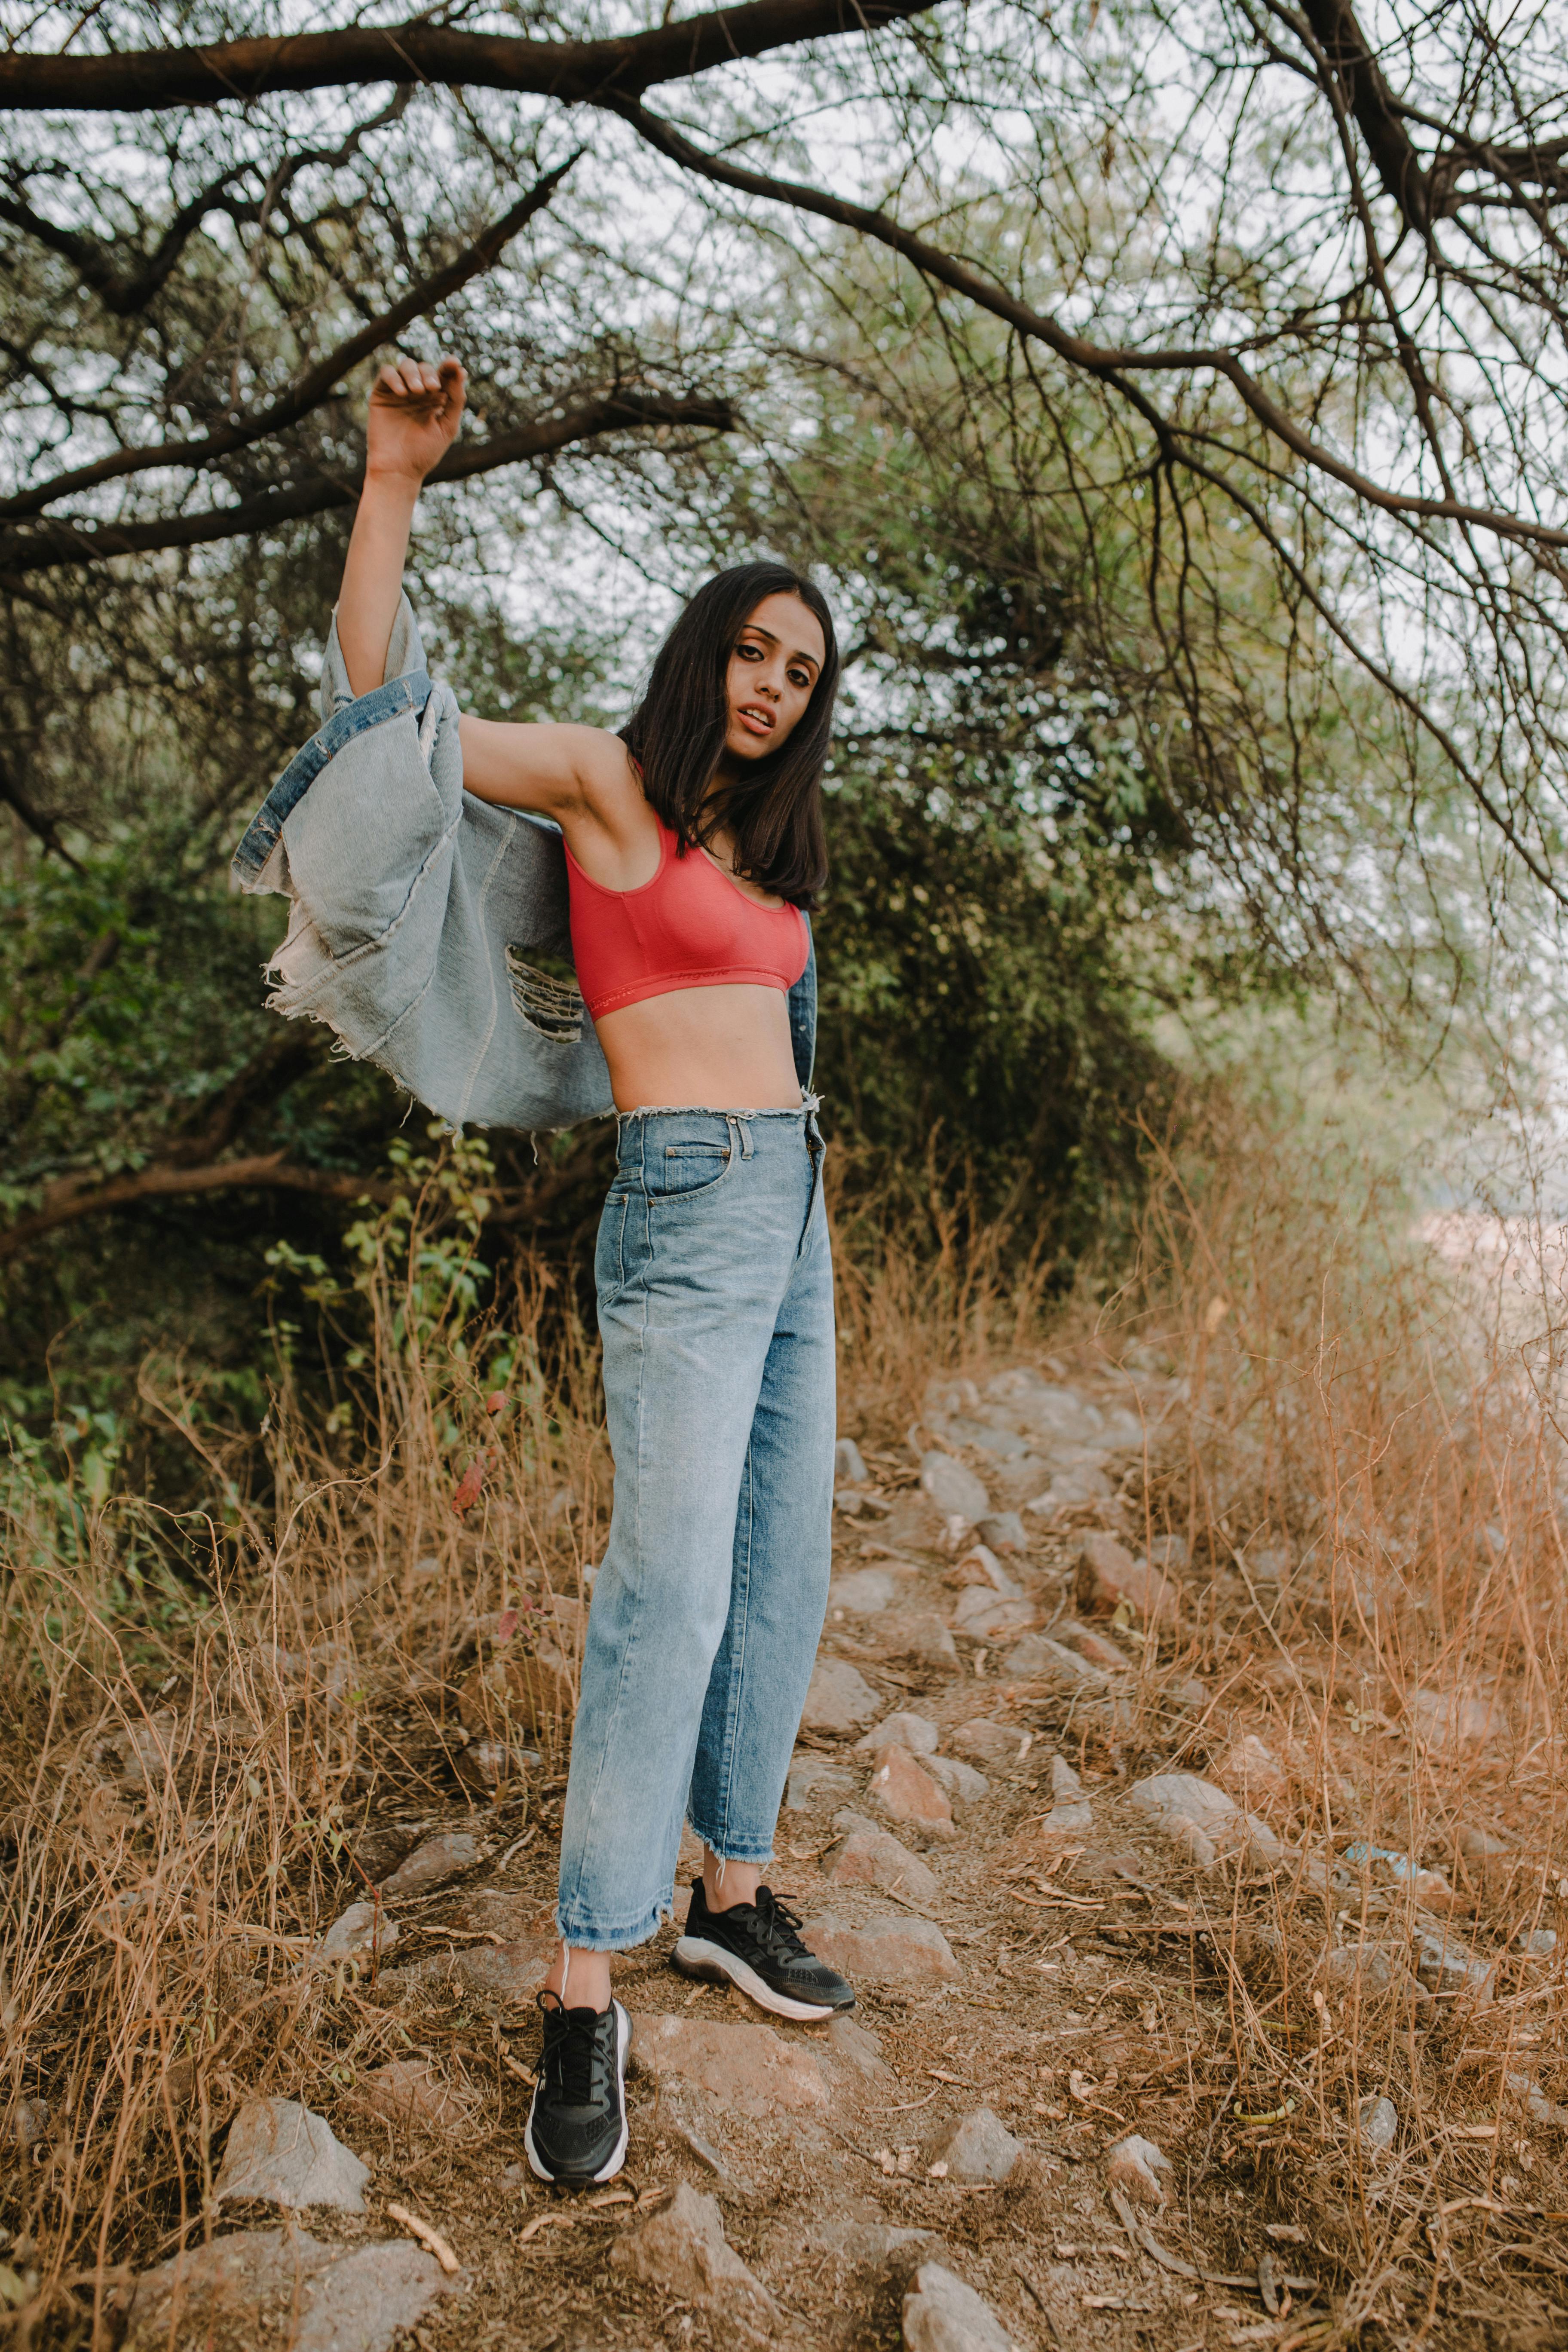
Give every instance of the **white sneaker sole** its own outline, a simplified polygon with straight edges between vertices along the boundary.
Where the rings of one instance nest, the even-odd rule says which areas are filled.
[[[540,2093],[536,2084],[524,2136],[525,2151],[531,2169],[537,2179],[552,2185],[584,2188],[600,2185],[615,2178],[624,2167],[629,2137],[629,2121],[626,2106],[625,2084],[631,2029],[629,2014],[617,2000],[612,2003],[616,2016],[616,2074],[622,2116],[621,2131],[611,2157],[603,2167],[589,2177],[565,2179],[547,2168],[537,2153],[532,2134],[533,2112]]]
[[[682,1974],[710,1981],[732,1983],[757,2005],[776,2015],[796,2021],[816,2021],[838,2013],[832,2005],[795,2000],[771,1988],[749,1965],[723,1947],[699,1937],[682,1937],[673,1948],[672,1963]]]

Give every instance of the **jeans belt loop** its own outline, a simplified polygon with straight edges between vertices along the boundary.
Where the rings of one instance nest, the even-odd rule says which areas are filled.
[[[741,1138],[742,1160],[749,1160],[753,1155],[754,1148],[752,1131],[750,1121],[742,1116],[735,1114],[731,1122]]]

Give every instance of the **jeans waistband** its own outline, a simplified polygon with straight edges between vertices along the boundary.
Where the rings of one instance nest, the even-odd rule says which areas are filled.
[[[803,1119],[819,1110],[821,1098],[815,1094],[805,1094],[799,1106],[752,1108],[741,1107],[719,1108],[709,1105],[667,1106],[640,1106],[633,1110],[616,1113],[617,1129],[623,1129],[630,1121],[668,1117],[709,1117],[720,1119],[738,1118],[749,1121],[763,1119]]]

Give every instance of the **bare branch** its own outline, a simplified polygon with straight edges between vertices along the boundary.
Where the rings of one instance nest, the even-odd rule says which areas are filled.
[[[354,506],[359,488],[314,475],[294,485],[264,490],[227,507],[128,525],[60,521],[0,535],[0,579],[125,555],[190,547],[256,535],[301,517]],[[428,477],[431,486],[468,479],[544,456],[607,433],[649,426],[682,426],[722,432],[733,431],[740,421],[733,406],[722,400],[616,392],[481,441],[460,442]]]
[[[195,47],[51,57],[15,51],[0,57],[0,110],[68,110],[130,113],[177,106],[205,107],[279,92],[406,82],[494,89],[552,98],[562,102],[600,101],[611,91],[636,97],[652,86],[803,42],[865,32],[924,12],[929,0],[744,0],[742,4],[669,22],[637,35],[587,42],[552,42],[459,31],[419,18],[393,27],[351,26],[331,32],[236,40]]]
[[[160,1198],[186,1197],[232,1189],[289,1190],[350,1202],[368,1198],[384,1203],[395,1197],[395,1189],[387,1181],[291,1164],[280,1151],[198,1167],[160,1164],[104,1184],[56,1188],[54,1198],[42,1210],[0,1232],[0,1264],[12,1258],[45,1236],[69,1224]]]

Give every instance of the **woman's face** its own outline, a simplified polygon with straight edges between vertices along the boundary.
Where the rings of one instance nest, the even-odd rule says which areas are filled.
[[[803,716],[826,657],[822,625],[807,605],[793,593],[781,592],[766,597],[754,608],[741,632],[728,666],[726,683],[729,714],[725,748],[731,758],[750,761],[778,749]]]

